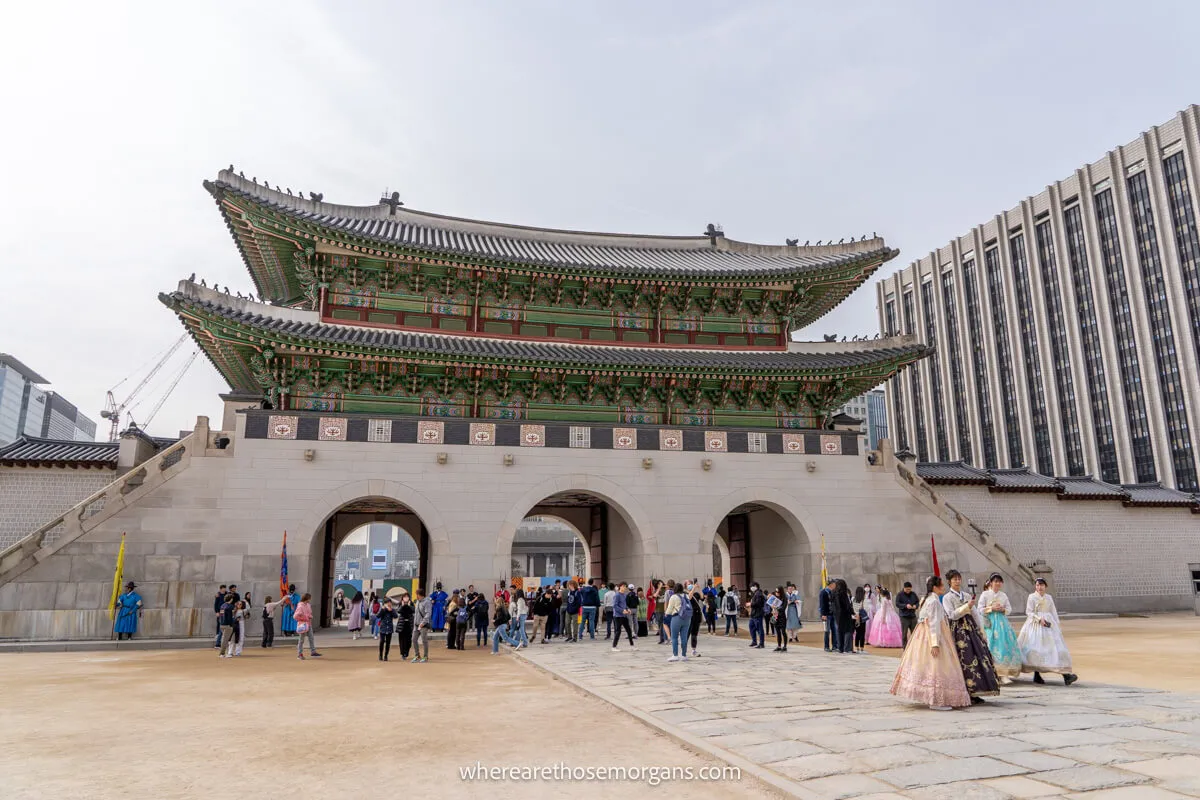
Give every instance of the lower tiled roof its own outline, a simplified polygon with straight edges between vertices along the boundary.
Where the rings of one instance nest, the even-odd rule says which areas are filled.
[[[89,442],[23,437],[0,449],[0,466],[76,466],[104,468],[117,468],[119,442]]]
[[[952,462],[936,462],[918,463],[916,468],[918,474],[922,479],[931,484],[952,484],[965,485],[970,484],[991,485],[993,481],[991,475],[985,470],[968,465],[961,461]]]
[[[1048,492],[1057,493],[1062,491],[1062,487],[1054,478],[1035,473],[1025,467],[1018,468],[1001,468],[989,470],[993,480],[993,491],[1040,492]]]
[[[161,302],[178,311],[193,310],[264,331],[327,344],[496,361],[539,362],[550,364],[567,364],[590,368],[612,367],[620,369],[657,368],[743,370],[754,372],[819,372],[869,366],[894,360],[910,361],[932,353],[932,348],[920,343],[888,347],[873,347],[832,352],[719,350],[590,345],[519,339],[496,339],[474,335],[458,335],[402,330],[391,330],[326,323],[299,319],[293,310],[288,318],[271,315],[271,305],[243,302],[243,309],[233,308],[211,300],[188,297],[179,291],[160,295]]]
[[[1163,486],[1160,481],[1151,483],[1127,484],[1122,487],[1128,495],[1125,505],[1136,506],[1193,506],[1197,504],[1197,496]]]
[[[1109,499],[1126,500],[1129,495],[1122,487],[1100,481],[1089,476],[1069,476],[1056,479],[1063,488],[1058,499],[1069,500],[1105,500]]]

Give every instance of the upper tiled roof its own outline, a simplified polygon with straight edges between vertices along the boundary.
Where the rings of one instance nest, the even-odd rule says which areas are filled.
[[[922,479],[931,484],[969,484],[992,485],[992,479],[987,471],[968,465],[961,461],[953,462],[936,462],[918,463],[916,468],[918,474]]]
[[[1066,476],[1055,479],[1063,488],[1059,499],[1082,500],[1128,499],[1128,495],[1125,490],[1118,486],[1100,481],[1088,476]]]
[[[881,237],[821,246],[777,246],[745,243],[721,237],[696,236],[674,237],[581,232],[539,228],[463,219],[377,204],[369,206],[350,206],[327,203],[285,193],[246,179],[229,170],[222,170],[214,182],[205,181],[205,187],[218,198],[227,193],[253,200],[257,204],[314,225],[375,242],[384,247],[408,248],[454,255],[470,255],[503,262],[555,268],[573,267],[617,274],[655,275],[667,278],[782,277],[854,263],[876,266],[896,256],[899,251],[887,247]]]
[[[872,340],[867,348],[826,351],[824,343],[815,343],[812,350],[758,351],[611,346],[514,339],[497,339],[476,335],[458,335],[402,330],[388,330],[320,322],[316,313],[276,307],[241,299],[235,300],[181,281],[186,290],[158,296],[163,303],[179,312],[190,310],[219,317],[271,333],[342,346],[372,348],[484,361],[564,364],[588,368],[613,367],[620,369],[730,369],[757,372],[818,372],[868,366],[897,359],[911,361],[932,352],[926,345],[918,343],[887,347],[887,340]]]
[[[1128,495],[1125,505],[1136,506],[1194,506],[1197,502],[1196,496],[1166,487],[1159,482],[1127,484],[1122,487]]]
[[[116,468],[117,463],[119,442],[85,442],[24,437],[0,448],[0,466],[79,466]]]

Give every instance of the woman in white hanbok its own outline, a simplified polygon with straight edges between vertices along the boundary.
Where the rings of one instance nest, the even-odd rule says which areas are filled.
[[[1061,631],[1060,622],[1052,596],[1048,594],[1046,581],[1039,578],[1035,583],[1035,592],[1028,597],[1026,608],[1026,619],[1018,636],[1018,643],[1021,650],[1024,672],[1032,672],[1034,682],[1041,684],[1045,682],[1041,676],[1042,672],[1058,673],[1063,675],[1065,685],[1070,685],[1078,679],[1072,671],[1071,657]]]

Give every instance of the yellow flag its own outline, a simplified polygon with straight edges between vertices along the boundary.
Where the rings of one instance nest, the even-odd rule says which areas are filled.
[[[827,568],[825,548],[825,539],[822,533],[821,542],[821,587],[823,588],[828,585],[829,580]]]
[[[125,551],[125,533],[123,533],[115,568],[112,591],[109,608],[109,614],[110,620],[114,620],[116,605],[121,587],[121,582],[123,575],[123,566]]]

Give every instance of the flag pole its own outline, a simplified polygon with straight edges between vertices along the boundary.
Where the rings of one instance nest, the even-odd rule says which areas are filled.
[[[109,612],[111,624],[110,629],[110,641],[116,638],[115,630],[116,620],[115,609],[117,600],[119,596],[120,583],[123,577],[123,566],[126,532],[123,532],[121,542],[118,553],[114,576],[114,582],[110,600]]]

